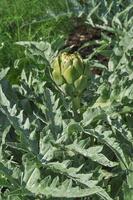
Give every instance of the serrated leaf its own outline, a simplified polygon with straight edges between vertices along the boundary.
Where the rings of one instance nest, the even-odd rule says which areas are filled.
[[[67,148],[75,152],[76,153],[78,153],[84,156],[85,157],[87,157],[93,161],[97,162],[104,166],[113,167],[117,165],[117,163],[115,162],[110,161],[106,156],[101,153],[101,152],[103,148],[103,146],[100,146],[90,147],[87,149],[81,147],[80,144],[79,144],[75,142],[72,144],[67,146]]]

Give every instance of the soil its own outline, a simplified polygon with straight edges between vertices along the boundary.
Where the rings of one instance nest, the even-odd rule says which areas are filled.
[[[99,29],[89,28],[84,25],[78,25],[80,26],[76,26],[73,31],[69,36],[67,41],[66,42],[66,46],[69,46],[71,48],[71,52],[78,51],[84,59],[87,55],[88,55],[93,52],[93,47],[95,46],[88,47],[82,48],[84,49],[79,50],[80,47],[87,42],[94,40],[97,40],[101,38],[101,31]]]

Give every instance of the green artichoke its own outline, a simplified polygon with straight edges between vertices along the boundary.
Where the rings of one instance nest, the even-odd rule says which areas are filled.
[[[86,87],[87,83],[87,77],[85,67],[83,63],[83,61],[80,55],[77,53],[70,54],[70,53],[65,52],[56,57],[52,64],[52,75],[53,79],[57,85],[62,87],[67,94],[71,96],[79,96],[83,91]]]

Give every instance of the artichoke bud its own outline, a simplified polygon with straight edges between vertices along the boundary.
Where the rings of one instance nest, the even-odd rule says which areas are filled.
[[[60,71],[60,68],[59,57],[56,57],[52,64],[53,71],[54,70]]]
[[[65,69],[72,65],[72,60],[71,62],[70,55],[67,53],[62,53],[60,57],[61,65],[62,72],[65,70],[67,70]]]
[[[54,80],[57,85],[62,85],[63,83],[63,78],[60,73],[59,71],[53,70],[52,75]]]
[[[65,84],[65,89],[62,89],[69,95],[73,96],[81,94],[82,92],[85,88],[87,84],[87,76],[83,73],[85,73],[84,68],[83,60],[82,59],[78,53],[74,53],[72,54],[64,52],[65,53],[63,53],[56,57],[52,65],[53,70],[52,73],[53,79],[57,85],[59,85],[63,88]]]
[[[79,74],[83,74],[84,69],[83,64],[80,59],[76,58],[73,60],[73,65],[78,72]]]
[[[86,88],[87,84],[87,77],[85,75],[81,75],[74,83],[74,85],[76,89],[79,94],[83,92],[82,91]]]
[[[72,83],[76,80],[77,76],[76,75],[77,73],[74,67],[72,66],[70,66],[64,71],[63,76],[64,78],[68,84],[74,84]]]
[[[63,82],[63,78],[61,74],[61,71],[58,57],[57,57],[52,64],[53,71],[52,72],[53,80],[55,81],[57,85],[61,85]]]

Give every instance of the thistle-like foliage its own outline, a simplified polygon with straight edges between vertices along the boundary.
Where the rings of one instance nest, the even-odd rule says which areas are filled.
[[[131,200],[133,194],[132,190],[133,186],[133,162],[132,158],[133,148],[133,127],[132,123],[133,119],[133,72],[132,68],[133,46],[133,29],[132,4],[124,7],[124,1],[117,1],[117,3],[103,0],[100,4],[99,1],[91,1],[91,11],[86,19],[86,24],[91,27],[100,29],[101,33],[100,39],[93,41],[89,41],[84,45],[92,48],[91,52],[86,59],[82,60],[79,54],[69,54],[59,52],[59,46],[57,40],[51,44],[47,42],[19,42],[18,44],[26,47],[26,55],[38,63],[41,67],[31,68],[29,74],[24,70],[22,71],[19,84],[13,86],[7,81],[9,68],[1,70],[0,77],[0,186],[1,190],[0,197],[3,200],[29,200],[33,199],[38,200],[48,199],[93,200]],[[72,87],[74,92],[80,94],[81,102],[81,118],[77,121],[71,108],[71,99],[59,89],[64,84]],[[86,77],[84,66],[91,71],[94,67],[101,70],[101,75],[90,73],[88,82],[82,89],[82,84],[77,86],[76,80],[82,80],[82,76]],[[106,57],[106,62],[102,62],[98,55]]]

